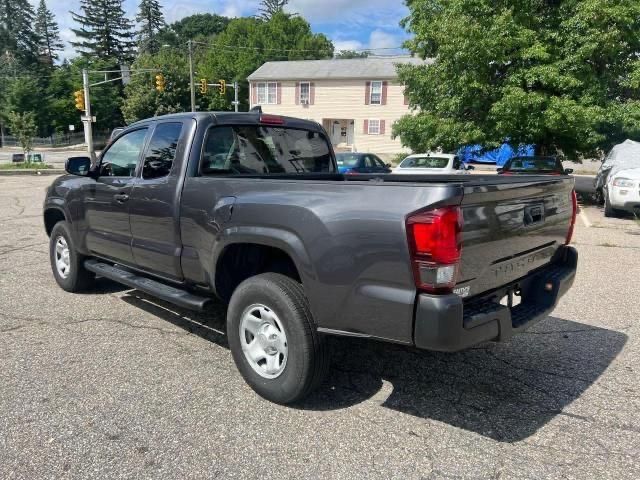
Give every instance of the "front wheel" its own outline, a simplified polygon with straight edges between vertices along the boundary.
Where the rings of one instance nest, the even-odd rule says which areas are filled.
[[[84,268],[84,257],[75,250],[70,229],[66,221],[61,221],[54,226],[51,232],[49,245],[51,266],[54,277],[59,286],[66,291],[71,292],[76,292],[88,290],[92,287],[95,279],[95,274],[89,271]]]
[[[328,369],[328,358],[325,340],[316,330],[302,285],[288,277],[274,273],[266,273],[249,278],[241,283],[232,294],[227,314],[227,331],[230,347],[236,366],[249,386],[261,396],[275,403],[286,404],[302,399],[321,383]]]
[[[615,217],[616,215],[616,210],[611,206],[609,197],[608,192],[603,192],[604,200],[604,216],[607,217]]]

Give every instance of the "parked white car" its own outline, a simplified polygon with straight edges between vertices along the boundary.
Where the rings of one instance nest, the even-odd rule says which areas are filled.
[[[429,153],[410,155],[400,162],[400,164],[392,170],[393,174],[467,174],[475,167],[466,164],[461,161],[458,155],[452,154],[446,154],[429,152]]]
[[[608,217],[615,216],[618,211],[640,212],[640,142],[626,141],[613,147],[605,159],[596,177],[595,186],[604,203],[604,214]]]
[[[640,167],[633,169],[621,170],[608,177],[604,195],[604,203],[605,216],[615,216],[617,210],[632,212],[640,212]]]

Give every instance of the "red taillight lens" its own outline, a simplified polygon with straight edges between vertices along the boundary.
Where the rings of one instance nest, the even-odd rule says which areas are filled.
[[[450,291],[455,284],[461,252],[461,240],[462,218],[460,209],[456,207],[446,207],[418,213],[409,216],[406,222],[408,239],[411,253],[416,286],[420,289],[432,292],[439,292]]]
[[[264,114],[260,116],[260,123],[267,124],[281,125],[284,124],[284,119],[280,116],[276,115]]]
[[[578,207],[577,202],[577,195],[575,190],[572,190],[571,195],[570,193],[571,198],[572,208],[572,215],[570,224],[569,229],[566,236],[565,245],[568,245],[571,241],[573,235],[577,214]]]

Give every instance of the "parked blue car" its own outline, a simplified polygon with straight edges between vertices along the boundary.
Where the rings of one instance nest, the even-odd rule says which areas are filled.
[[[362,173],[370,174],[373,173],[391,173],[391,168],[390,164],[385,164],[380,158],[373,154],[367,153],[356,153],[351,152],[347,153],[336,153],[336,159],[339,173],[351,174]]]

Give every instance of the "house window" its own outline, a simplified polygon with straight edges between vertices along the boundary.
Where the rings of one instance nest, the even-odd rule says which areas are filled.
[[[366,132],[370,135],[377,135],[381,133],[380,130],[380,120],[378,119],[369,119],[368,122],[368,132]]]
[[[299,87],[299,94],[300,96],[299,100],[300,104],[306,105],[310,104],[310,83],[308,82],[300,82]]]
[[[371,83],[369,103],[375,105],[382,105],[382,89],[383,81],[372,81]]]
[[[256,96],[257,104],[277,104],[277,82],[262,82],[255,84],[256,92]]]

